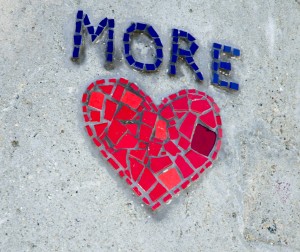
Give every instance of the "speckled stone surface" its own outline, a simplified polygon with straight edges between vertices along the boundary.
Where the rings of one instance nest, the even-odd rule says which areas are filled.
[[[201,3],[194,1],[85,1],[54,0],[40,1],[34,0],[6,1],[2,0],[0,5],[1,39],[0,78],[1,82],[0,103],[0,251],[295,251],[300,250],[300,158],[299,154],[300,144],[299,124],[300,120],[299,46],[300,42],[300,2],[296,0],[274,1],[208,1]],[[118,176],[110,172],[109,165],[98,156],[84,131],[80,110],[80,100],[82,93],[92,80],[113,76],[123,76],[134,81],[151,96],[157,104],[166,96],[185,88],[195,88],[208,93],[220,105],[223,122],[224,143],[218,160],[210,171],[167,206],[154,213],[141,204]],[[158,73],[146,75],[131,69],[122,58],[121,47],[122,34],[131,21],[140,21],[152,24],[160,35],[164,46],[164,61]],[[87,44],[85,61],[78,66],[70,61],[75,18],[78,8],[88,13],[93,24],[105,17],[115,18],[115,38],[116,60],[115,68],[111,70],[104,68],[105,51],[103,42],[96,45]],[[170,78],[167,73],[172,28],[184,29],[195,36],[200,47],[195,55],[205,79],[203,84],[198,84],[188,67],[181,64],[179,76]],[[224,93],[209,85],[211,56],[210,51],[212,42],[222,42],[242,49],[241,60],[232,60],[233,79],[240,83],[240,92],[236,94]],[[136,53],[144,60],[149,51],[140,41],[135,42]]]

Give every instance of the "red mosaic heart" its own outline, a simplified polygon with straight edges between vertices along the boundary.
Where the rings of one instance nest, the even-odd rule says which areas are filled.
[[[142,200],[154,210],[162,204],[170,201],[172,197],[187,187],[201,175],[212,163],[216,159],[221,146],[222,133],[220,112],[219,108],[212,98],[204,93],[196,90],[182,90],[163,99],[158,108],[150,98],[135,84],[130,82],[126,79],[121,78],[119,79],[99,80],[89,85],[82,98],[83,107],[82,108],[87,132],[102,155]]]

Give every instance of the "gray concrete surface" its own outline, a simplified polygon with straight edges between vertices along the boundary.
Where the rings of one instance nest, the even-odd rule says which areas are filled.
[[[1,32],[0,37],[0,79],[1,83],[0,102],[1,115],[0,142],[0,251],[6,252],[11,251],[300,251],[300,246],[300,184],[299,133],[300,113],[299,52],[300,2],[296,0],[258,1],[135,1],[28,0],[10,1],[1,0],[0,9]],[[162,97],[184,88],[195,88],[205,91],[214,98],[221,108],[224,127],[224,143],[219,159],[210,171],[169,205],[154,214],[146,209],[132,194],[120,179],[109,171],[109,167],[94,151],[82,128],[80,109],[80,97],[87,85],[94,79],[112,76],[124,76],[138,83],[158,104]],[[147,75],[131,70],[121,58],[121,35],[131,21],[143,21],[153,24],[163,40],[165,53],[164,63],[159,73]],[[86,60],[80,65],[75,65],[70,61],[75,14],[80,7],[87,12],[94,23],[106,16],[116,18],[116,48],[117,62],[114,70],[105,70],[103,46],[87,45]],[[205,79],[202,85],[196,83],[190,71],[183,64],[179,77],[171,78],[166,74],[170,44],[170,33],[172,28],[181,28],[190,32],[197,38],[200,48],[196,55]],[[234,73],[233,78],[241,83],[241,92],[237,94],[228,94],[215,89],[209,85],[210,46],[213,41],[229,43],[242,49],[242,59],[233,62]]]

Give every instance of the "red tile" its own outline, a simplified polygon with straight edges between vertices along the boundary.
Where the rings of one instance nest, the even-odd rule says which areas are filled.
[[[155,203],[152,207],[153,212],[154,211],[162,205],[160,204],[162,203],[159,202]]]
[[[128,132],[131,132],[132,135],[136,135],[137,133],[137,128],[138,128],[137,124],[131,123],[129,124],[125,124],[126,128],[130,131]]]
[[[213,153],[212,158],[214,161],[217,157],[218,153],[217,151]]]
[[[102,108],[104,99],[104,95],[102,93],[98,92],[93,92],[90,96],[89,103],[87,104],[91,107],[101,110]]]
[[[117,104],[116,103],[112,101],[107,99],[106,102],[105,110],[104,119],[111,121],[112,120],[114,115],[117,108]]]
[[[87,122],[91,120],[89,118],[88,115],[85,114],[84,117],[84,121]]]
[[[128,107],[128,106],[125,105],[123,106],[119,110],[116,115],[116,119],[121,120],[129,121],[135,117],[136,113],[135,111]]]
[[[167,171],[162,173],[158,176],[159,178],[166,187],[170,190],[176,186],[181,182],[181,179],[176,169],[174,168],[168,170]]]
[[[147,143],[140,141],[138,145],[138,148],[141,149],[146,149],[148,147],[148,143]]]
[[[112,79],[107,80],[112,83],[116,83],[117,80],[114,78],[110,78]]]
[[[146,153],[146,150],[130,150],[129,155],[130,153],[130,156],[137,159],[138,160],[143,161],[144,158]]]
[[[87,112],[87,106],[83,106],[82,108],[82,112]]]
[[[179,119],[180,119],[187,113],[185,112],[177,112],[176,115],[178,118]]]
[[[104,84],[105,83],[105,79],[99,79],[101,80],[97,80],[96,83],[98,85]]]
[[[172,161],[171,160],[168,156],[163,156],[165,157],[154,157],[150,158],[150,166],[152,170],[156,173],[172,165]]]
[[[194,171],[188,164],[184,159],[182,156],[177,156],[176,160],[175,161],[175,162],[180,170],[184,178],[186,178],[191,175]]]
[[[111,141],[112,141],[115,145],[118,141],[127,130],[127,129],[123,124],[116,120],[114,120],[112,121],[107,134]]]
[[[164,145],[166,151],[170,153],[172,156],[176,156],[180,151],[177,147],[173,142],[170,141],[168,142]]]
[[[123,168],[127,168],[128,164],[127,166],[127,150],[118,150],[120,151],[115,151],[117,152],[113,153],[113,155],[116,159],[122,166]]]
[[[185,111],[189,109],[188,104],[188,100],[186,96],[184,97],[179,99],[172,102],[173,107],[175,111]]]
[[[213,148],[216,140],[216,133],[203,126],[200,124],[199,123],[196,127],[192,140],[191,144],[191,148],[197,152],[205,156],[208,156]]]
[[[113,87],[113,85],[109,85],[105,86],[101,86],[99,87],[103,92],[107,94],[111,94]]]
[[[183,134],[189,139],[191,138],[195,125],[197,118],[194,114],[188,113],[186,117],[182,123],[180,127],[179,131]]]
[[[125,175],[124,171],[120,170],[122,171],[119,171],[119,175],[122,179]]]
[[[91,121],[98,121],[99,123],[100,119],[100,111],[91,111],[90,113]]]
[[[130,179],[129,178],[125,178],[127,179],[125,180],[128,185],[132,185],[132,183]]]
[[[102,157],[107,158],[108,157],[107,153],[103,150],[100,151],[100,153],[104,156]]]
[[[148,142],[150,137],[151,137],[152,132],[153,128],[150,127],[143,124],[140,127],[140,140],[142,140]]]
[[[204,165],[204,163],[208,160],[207,157],[204,156],[198,153],[193,150],[189,150],[191,151],[188,151],[185,155],[191,163],[195,168],[199,168],[200,166]]]
[[[209,168],[212,164],[210,161],[205,164],[206,168]]]
[[[163,120],[158,120],[155,127],[155,137],[159,139],[164,140],[167,138],[167,131],[166,126],[167,128],[167,123]]]
[[[86,128],[88,135],[91,136],[93,135],[93,133],[90,127],[90,126],[87,125]]]
[[[144,165],[139,162],[135,159],[133,158],[129,158],[130,166],[130,171],[133,179],[136,181],[143,170],[144,166]]]
[[[152,201],[155,201],[162,197],[167,191],[159,182],[151,192],[150,192],[149,196]]]
[[[220,116],[216,116],[216,120],[218,125],[222,125],[221,117]]]
[[[216,151],[219,151],[221,147],[222,143],[221,140],[218,140],[217,144],[216,145]]]
[[[137,145],[138,141],[135,137],[130,134],[128,134],[128,133],[124,135],[115,146],[116,149],[127,148],[133,148]]]
[[[138,183],[139,183],[139,184],[146,192],[156,181],[156,179],[148,169],[144,169],[144,171]]]
[[[162,147],[162,145],[157,143],[151,142],[149,144],[149,150],[148,155],[151,156],[157,156],[159,153]]]
[[[221,138],[223,137],[223,133],[222,128],[218,128],[218,137]]]
[[[85,103],[87,99],[87,94],[85,92],[82,97],[82,103]]]
[[[201,113],[211,108],[211,107],[207,100],[194,100],[196,101],[192,101],[191,105],[191,109],[196,112],[199,113]]]
[[[148,205],[150,204],[147,198],[143,197],[145,198],[142,199],[145,204]]]
[[[123,94],[124,88],[123,86],[119,85],[117,85],[117,86],[112,96],[112,97],[118,101],[120,101],[121,98]]]
[[[149,111],[146,111],[143,113],[142,122],[152,127],[154,126],[156,121],[157,115],[156,113],[153,113]]]
[[[94,83],[92,83],[88,86],[87,90],[89,90],[89,91],[94,88],[95,84],[94,86]]]
[[[106,130],[107,124],[108,123],[101,123],[103,124],[98,124],[94,125],[94,128],[96,132],[96,135],[99,137],[101,137],[104,132],[105,128]]]
[[[133,90],[138,91],[139,90],[138,86],[134,83],[131,83],[130,86]]]
[[[187,91],[186,90],[182,90],[177,93],[181,96],[187,94]]]
[[[191,179],[192,181],[196,181],[199,177],[199,174],[195,174]]]
[[[190,183],[190,181],[185,181],[181,186],[182,189],[186,189]]]
[[[127,84],[129,81],[128,80],[124,78],[120,78],[119,81],[121,84]]]
[[[180,189],[178,188],[174,190],[174,194],[178,194],[180,191]]]
[[[124,95],[123,96],[121,100],[122,102],[128,105],[134,109],[137,109],[140,105],[143,99],[135,94],[127,90],[126,90]]]
[[[173,110],[170,105],[166,107],[161,111],[161,116],[165,118],[166,119],[172,119],[174,116]]]
[[[114,169],[118,169],[119,168],[116,162],[111,158],[109,159],[108,160],[108,161],[112,166]]]
[[[101,146],[101,143],[95,138],[93,138],[93,141],[97,147]]]
[[[175,126],[170,127],[168,128],[169,134],[171,140],[177,139],[179,136],[177,129]]]
[[[173,195],[169,194],[163,198],[163,200],[167,205],[169,203],[172,198],[172,196]]]
[[[214,103],[213,107],[214,105],[214,109],[216,113],[220,113],[220,109],[216,103]]]
[[[141,193],[137,187],[133,187],[133,190],[137,196],[141,196]]]
[[[216,123],[215,118],[213,111],[211,111],[205,114],[200,116],[200,118],[204,124],[208,125],[209,127],[214,128],[216,127]]]
[[[190,142],[183,137],[182,136],[179,140],[178,145],[184,149],[187,149],[189,147],[190,143]]]

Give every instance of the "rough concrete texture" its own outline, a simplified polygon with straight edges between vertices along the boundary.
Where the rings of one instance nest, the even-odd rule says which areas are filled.
[[[1,0],[0,8],[1,34],[0,78],[1,82],[0,103],[1,114],[0,141],[0,251],[243,251],[300,251],[300,191],[299,158],[300,140],[299,133],[300,113],[299,52],[300,2],[296,0],[210,1],[135,1],[27,0],[9,1]],[[219,158],[212,169],[169,205],[153,213],[144,206],[96,153],[84,131],[80,111],[80,98],[83,91],[90,82],[99,77],[124,76],[137,83],[159,104],[162,97],[185,88],[196,88],[206,92],[214,98],[221,108],[224,128],[224,144]],[[125,63],[121,53],[121,43],[122,33],[131,21],[143,21],[152,24],[161,36],[164,46],[164,62],[159,73],[146,75],[132,70]],[[70,61],[75,15],[80,8],[87,12],[94,24],[106,16],[115,18],[116,65],[114,70],[105,70],[104,65],[104,44],[93,45],[87,44],[85,61],[77,66]],[[233,78],[241,83],[241,91],[237,94],[224,93],[209,85],[210,73],[210,48],[213,41],[231,44],[242,49],[242,60],[232,60],[234,70]],[[181,65],[179,75],[173,79],[167,75],[171,28],[182,28],[195,36],[200,47],[196,56],[205,80],[203,84],[197,83],[186,65]],[[136,43],[134,52],[142,57],[148,51],[142,44]]]

